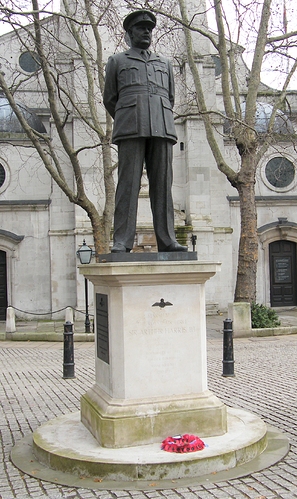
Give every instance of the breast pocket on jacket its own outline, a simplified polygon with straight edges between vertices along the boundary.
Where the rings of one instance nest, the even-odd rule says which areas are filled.
[[[137,133],[137,100],[135,95],[124,97],[118,101],[115,110],[114,133],[122,135],[129,135]]]
[[[169,83],[168,71],[166,65],[164,64],[156,64],[158,65],[154,65],[154,71],[156,84],[165,88],[168,89]]]
[[[123,86],[130,85],[132,85],[136,83],[140,83],[140,81],[139,68],[135,66],[131,65],[132,66],[122,66],[119,71],[119,78],[118,76],[119,82],[119,89]]]

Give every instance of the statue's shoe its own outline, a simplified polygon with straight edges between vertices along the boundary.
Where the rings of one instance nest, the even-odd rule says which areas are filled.
[[[128,253],[132,250],[130,249],[125,247],[123,244],[119,243],[115,243],[113,247],[111,248],[111,252],[114,253]]]
[[[161,252],[186,252],[188,251],[188,247],[187,246],[183,246],[178,243],[179,242],[175,242],[171,244],[164,249],[162,250],[158,250]]]

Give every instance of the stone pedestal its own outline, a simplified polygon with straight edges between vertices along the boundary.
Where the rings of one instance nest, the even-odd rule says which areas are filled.
[[[219,270],[219,264],[198,262],[193,255],[164,255],[149,256],[151,262],[145,262],[145,256],[130,255],[126,256],[106,255],[99,264],[81,266],[81,272],[95,284],[96,380],[94,386],[81,398],[81,411],[61,416],[44,424],[15,447],[11,455],[13,463],[24,472],[37,478],[80,487],[84,477],[84,487],[93,489],[95,483],[102,487],[147,490],[153,485],[157,488],[170,488],[173,480],[180,487],[188,485],[189,479],[207,482],[212,475],[219,476],[225,481],[230,478],[230,469],[236,478],[271,465],[287,454],[289,442],[284,437],[281,447],[279,435],[268,432],[265,423],[255,416],[245,411],[224,406],[207,388],[205,305],[204,290],[205,282]],[[171,453],[162,451],[160,443],[165,437],[191,432],[203,438],[206,446],[201,452]],[[268,447],[264,457],[260,456]]]
[[[205,300],[205,282],[219,270],[220,264],[187,261],[130,261],[120,262],[114,261],[90,265],[80,266],[80,272],[94,284],[96,355],[96,384],[81,398],[81,420],[102,447],[118,448],[160,442],[167,436],[182,433],[195,433],[201,437],[223,435],[227,429],[226,406],[208,390],[207,379]]]

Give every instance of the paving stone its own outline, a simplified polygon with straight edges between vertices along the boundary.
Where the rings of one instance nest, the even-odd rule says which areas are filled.
[[[0,499],[99,499],[286,499],[297,499],[297,425],[291,423],[297,421],[296,392],[297,335],[270,338],[234,339],[235,378],[223,378],[222,373],[222,336],[218,320],[215,316],[218,323],[211,328],[211,336],[208,342],[208,374],[209,388],[227,405],[243,408],[257,414],[267,422],[286,432],[290,439],[291,447],[289,454],[279,463],[268,469],[244,477],[217,483],[206,483],[158,491],[152,490],[137,491],[121,490],[93,490],[82,488],[65,487],[36,479],[20,473],[9,460],[10,451],[15,442],[34,431],[39,425],[59,415],[78,410],[80,405],[80,397],[94,382],[94,344],[86,343],[77,345],[75,353],[75,365],[76,379],[66,381],[62,377],[63,345],[43,342],[0,342],[0,436],[1,442],[0,465]]]

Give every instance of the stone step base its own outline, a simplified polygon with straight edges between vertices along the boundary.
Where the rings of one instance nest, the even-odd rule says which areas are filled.
[[[49,468],[78,476],[91,477],[95,480],[122,481],[129,481],[172,480],[195,477],[231,469],[244,464],[252,460],[263,452],[267,445],[267,429],[265,423],[258,417],[240,409],[228,408],[228,432],[221,436],[204,438],[206,448],[201,451],[185,454],[176,454],[162,451],[160,444],[152,444],[118,449],[102,448],[80,421],[79,412],[59,417],[46,423],[36,430],[33,435],[33,453],[38,461]]]

